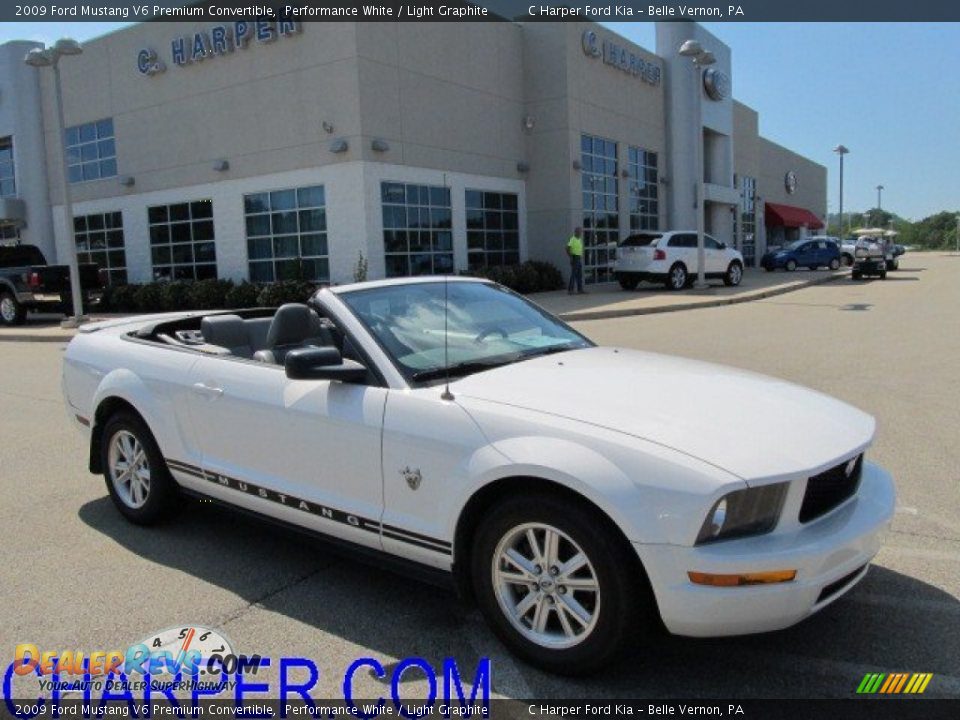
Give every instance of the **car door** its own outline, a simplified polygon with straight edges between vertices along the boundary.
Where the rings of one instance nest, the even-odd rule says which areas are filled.
[[[719,242],[710,236],[705,234],[704,238],[705,258],[705,273],[714,275],[723,273],[726,269],[725,256],[725,251],[721,250]]]
[[[225,501],[358,543],[380,548],[379,523],[383,507],[381,455],[381,431],[387,395],[386,388],[318,380],[290,380],[281,366],[233,358],[203,357],[193,368],[190,380],[190,409],[201,452],[205,492]]]

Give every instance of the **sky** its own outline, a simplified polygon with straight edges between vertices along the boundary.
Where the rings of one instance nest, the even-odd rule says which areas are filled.
[[[851,150],[844,160],[844,210],[848,212],[877,207],[877,185],[883,185],[882,208],[914,221],[942,210],[960,211],[960,24],[886,23],[703,23],[706,28],[733,50],[733,97],[759,111],[760,134],[828,167],[828,211],[837,212],[839,201],[839,159],[831,150],[840,143]],[[0,43],[13,39],[52,41],[65,35],[83,41],[121,27],[125,23],[0,23]],[[607,23],[603,24],[651,51],[655,49],[654,24],[646,23]]]

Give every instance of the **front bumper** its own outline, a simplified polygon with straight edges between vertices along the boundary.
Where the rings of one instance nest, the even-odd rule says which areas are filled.
[[[865,462],[860,487],[855,497],[823,517],[790,531],[694,547],[634,543],[653,588],[664,624],[673,634],[702,637],[748,634],[782,629],[793,625],[821,609],[853,587],[866,573],[867,565],[879,550],[894,512],[895,490],[891,476],[878,466]],[[750,573],[794,569],[798,572],[794,581],[775,584],[734,587],[715,587],[693,584],[687,575],[688,571],[724,574]]]

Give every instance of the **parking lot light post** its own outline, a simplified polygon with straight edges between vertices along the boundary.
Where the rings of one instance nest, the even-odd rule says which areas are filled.
[[[877,200],[877,209],[880,210],[882,209],[881,201],[882,193],[884,187],[882,184],[876,186],[878,202]]]
[[[690,39],[684,42],[679,49],[679,55],[692,58],[694,103],[694,139],[695,197],[694,201],[697,224],[697,273],[696,288],[703,289],[707,287],[705,276],[705,256],[704,241],[705,229],[704,176],[701,83],[701,68],[714,64],[716,59],[713,53],[704,49],[698,41]]]
[[[838,154],[840,159],[839,176],[839,236],[842,243],[844,235],[843,229],[844,219],[843,208],[844,192],[843,194],[844,168],[844,155],[849,153],[849,149],[841,144],[835,147],[833,151]]]
[[[72,302],[72,316],[63,321],[62,326],[67,328],[80,326],[87,318],[83,315],[82,296],[77,249],[75,237],[71,194],[68,173],[68,161],[65,144],[65,127],[59,62],[61,57],[81,54],[84,50],[79,43],[69,38],[62,38],[46,49],[34,48],[24,58],[24,63],[35,68],[52,67],[53,72],[57,123],[56,129],[62,161],[64,214],[66,223],[67,251],[67,259],[69,267]]]

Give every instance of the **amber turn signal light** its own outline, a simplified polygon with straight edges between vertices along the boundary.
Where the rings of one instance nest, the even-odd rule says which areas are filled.
[[[694,584],[720,587],[732,587],[789,582],[795,580],[797,570],[779,570],[766,572],[737,574],[718,574],[689,571],[687,576]]]

